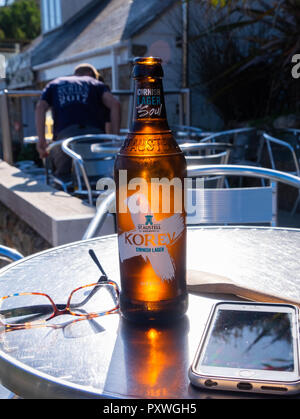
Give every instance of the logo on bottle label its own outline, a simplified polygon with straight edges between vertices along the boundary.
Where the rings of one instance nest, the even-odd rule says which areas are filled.
[[[136,105],[137,115],[138,118],[145,118],[154,116],[161,117],[162,110],[161,89],[144,88],[142,89],[137,89],[137,101]]]
[[[137,193],[128,198],[127,203],[130,215],[135,228],[132,230],[119,235],[119,249],[121,262],[139,256],[143,258],[145,262],[149,262],[156,274],[164,281],[172,281],[175,277],[175,263],[169,251],[172,247],[182,235],[185,229],[184,215],[180,214],[175,214],[162,220],[156,220],[155,216],[152,212],[146,197],[141,193]]]
[[[174,152],[177,153],[181,151],[178,149],[170,142],[170,138],[165,136],[166,135],[153,134],[150,136],[144,135],[139,137],[131,134],[129,134],[127,138],[124,142],[120,153],[125,152],[134,154],[144,153],[162,154]]]

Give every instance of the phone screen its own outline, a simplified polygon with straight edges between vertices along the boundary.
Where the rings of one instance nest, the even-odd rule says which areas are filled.
[[[200,360],[201,365],[226,368],[233,368],[291,372],[295,370],[294,359],[292,314],[280,312],[278,313],[272,312],[219,309],[216,314],[215,320]]]

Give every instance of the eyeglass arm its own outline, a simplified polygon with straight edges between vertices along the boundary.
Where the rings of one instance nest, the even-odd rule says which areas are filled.
[[[51,304],[47,304],[43,305],[34,305],[30,306],[18,307],[12,309],[0,310],[0,321],[2,317],[6,318],[6,315],[9,315],[9,317],[17,317],[27,315],[33,315],[29,320],[27,317],[26,322],[30,322],[34,321],[34,319],[38,318],[42,315],[48,314],[52,312],[53,308]],[[57,305],[57,309],[62,309],[66,307],[66,305]],[[14,323],[17,325],[19,323],[23,325],[24,321],[23,319],[18,322]]]

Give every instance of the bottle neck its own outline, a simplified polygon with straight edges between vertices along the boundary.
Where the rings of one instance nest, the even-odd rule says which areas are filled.
[[[166,115],[166,111],[163,88],[162,80],[161,78],[144,77],[135,80],[135,90],[133,112],[133,117],[130,131],[134,133],[140,132],[141,133],[153,133],[169,131],[169,128]]]

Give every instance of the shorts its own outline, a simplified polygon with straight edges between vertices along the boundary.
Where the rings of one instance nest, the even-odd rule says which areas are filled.
[[[73,163],[71,158],[66,154],[62,150],[60,145],[51,149],[49,158],[50,164],[51,169],[54,176],[66,182],[71,180],[72,176],[72,167]],[[61,140],[69,138],[76,136],[92,134],[104,134],[103,130],[93,127],[82,127],[75,125],[71,125],[73,126],[68,127],[62,131],[58,134],[56,140]]]

